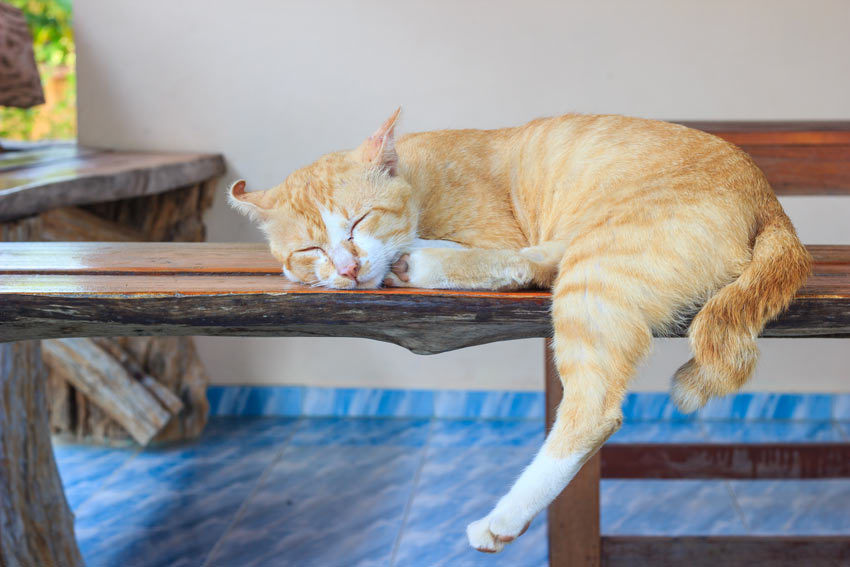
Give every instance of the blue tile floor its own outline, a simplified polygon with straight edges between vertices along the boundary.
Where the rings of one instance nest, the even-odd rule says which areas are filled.
[[[99,448],[55,442],[55,453],[70,503],[76,515],[76,534],[88,567],[396,566],[542,566],[547,564],[545,517],[536,518],[528,532],[499,556],[485,555],[467,549],[464,525],[484,515],[533,456],[543,437],[542,423],[528,420],[480,420],[321,418],[220,418],[214,418],[199,441],[144,450]],[[850,534],[850,479],[813,481],[721,481],[605,480],[601,488],[602,533],[639,535],[732,534]],[[850,441],[850,424],[833,422],[718,422],[666,421],[627,423],[610,442]]]

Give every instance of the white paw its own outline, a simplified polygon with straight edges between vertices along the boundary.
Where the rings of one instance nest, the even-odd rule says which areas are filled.
[[[477,521],[470,523],[467,527],[467,534],[470,545],[479,551],[490,553],[501,552],[505,545],[512,542],[526,531],[531,522],[518,522],[508,517],[488,516]]]
[[[466,531],[470,546],[479,551],[487,553],[496,553],[501,551],[504,547],[505,543],[496,538],[489,528],[490,521],[489,516],[468,524]]]

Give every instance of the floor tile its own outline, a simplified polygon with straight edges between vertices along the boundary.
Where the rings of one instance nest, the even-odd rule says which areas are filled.
[[[431,423],[428,419],[380,419],[358,418],[316,418],[303,421],[289,443],[300,446],[315,445],[394,446],[421,447],[426,443]]]
[[[76,530],[79,544],[88,565],[162,567],[203,560],[221,537],[243,503],[255,488],[268,463],[257,459],[208,461],[196,459],[175,459],[170,455],[144,454],[135,457],[109,478],[108,482],[76,511]]]
[[[602,533],[613,535],[716,535],[744,533],[745,527],[734,506],[734,502],[724,481],[680,480],[602,480],[600,489],[601,523]]]
[[[176,459],[192,459],[215,460],[236,459],[240,460],[251,459],[269,460],[279,453],[300,425],[300,421],[293,418],[265,417],[236,418],[232,417],[213,417],[210,421],[199,439],[151,446],[145,449],[144,454],[156,454]]]
[[[136,450],[108,448],[78,444],[54,443],[54,453],[62,482],[69,505],[73,508],[77,508],[98,489],[102,487],[107,478],[135,454]]]
[[[292,446],[287,448],[246,506],[244,513],[223,539],[208,563],[210,567],[296,566],[313,565],[327,567],[341,567],[389,564],[393,547],[401,528],[405,509],[410,499],[424,449],[407,447],[343,446]]]
[[[768,480],[734,481],[730,484],[752,533],[758,535],[850,535],[850,479],[819,479],[815,480]]]
[[[823,422],[765,421],[706,421],[704,425],[709,442],[720,443],[770,443],[793,442],[843,442],[843,436],[837,426],[828,421]]]
[[[534,456],[536,446],[516,446],[512,447],[430,447],[398,547],[393,565],[400,567],[427,567],[504,566],[527,567],[547,565],[548,552],[545,514],[535,519],[527,532],[499,554],[483,554],[472,549],[468,546],[465,530],[467,524],[486,515]]]
[[[481,554],[467,547],[465,525],[485,515],[512,484],[543,442],[543,420],[453,420],[357,418],[213,418],[199,441],[153,447],[142,451],[55,444],[56,459],[77,521],[76,528],[82,552],[90,567],[199,567],[207,557],[209,567],[301,566],[340,567],[498,566],[541,567],[548,561],[545,515],[533,521],[529,531],[499,555]],[[601,488],[602,532],[611,535],[672,535],[754,534],[850,534],[850,479],[794,481],[604,480]],[[850,422],[760,421],[627,421],[609,443],[839,441],[850,439]],[[764,413],[770,403],[753,400],[733,411]],[[663,397],[657,397],[658,407],[632,408],[641,415],[670,409]],[[800,409],[793,403],[780,411],[790,415]]]
[[[431,432],[429,446],[436,447],[472,447],[541,446],[544,439],[544,425],[542,420],[435,420]]]
[[[612,436],[607,442],[612,444],[623,443],[698,443],[705,441],[705,435],[699,422],[687,421],[659,421],[655,422],[648,421],[644,422],[625,422],[617,433]]]

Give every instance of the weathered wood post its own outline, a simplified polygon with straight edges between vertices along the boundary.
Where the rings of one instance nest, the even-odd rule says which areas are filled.
[[[83,564],[74,536],[73,515],[65,497],[52,450],[45,393],[46,374],[43,366],[39,341],[21,341],[12,343],[0,343],[0,567],[75,567]]]

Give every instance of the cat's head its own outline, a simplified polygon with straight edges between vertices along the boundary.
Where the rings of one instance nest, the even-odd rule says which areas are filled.
[[[239,180],[231,186],[228,194],[230,205],[255,220],[266,235],[273,255],[281,262],[284,274],[294,282],[340,289],[373,288],[380,286],[392,263],[409,248],[415,237],[417,218],[410,185],[398,174],[398,160],[394,139],[394,128],[400,108],[371,136],[353,151],[331,153],[289,175],[283,183],[266,191],[245,192],[245,181]]]

